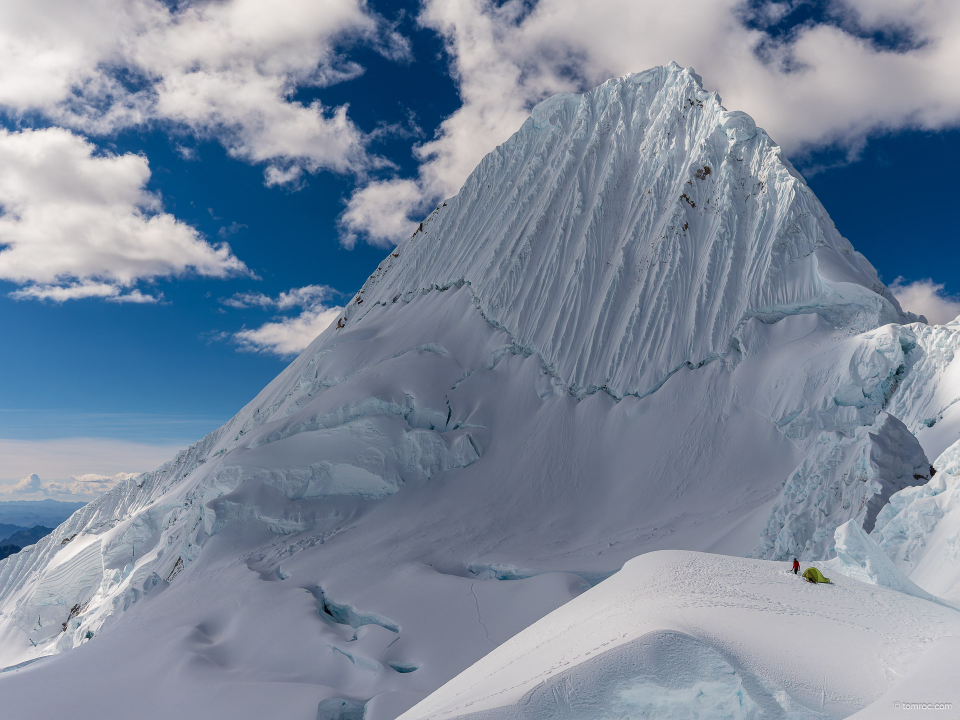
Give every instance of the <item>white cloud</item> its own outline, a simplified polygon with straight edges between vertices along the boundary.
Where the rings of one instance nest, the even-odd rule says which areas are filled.
[[[230,298],[221,298],[220,302],[228,307],[239,308],[258,307],[266,309],[288,310],[294,308],[312,308],[322,304],[333,292],[331,287],[319,285],[309,285],[299,288],[294,288],[288,291],[282,292],[275,298],[261,293],[238,293]]]
[[[62,483],[79,482],[81,478],[92,475],[114,477],[124,473],[135,473],[153,470],[174,457],[184,445],[178,444],[151,444],[104,438],[90,438],[72,437],[44,440],[24,440],[0,438],[0,455],[3,459],[0,469],[0,492],[10,493],[6,488],[16,484],[18,478],[28,478],[32,474]]]
[[[930,279],[926,279],[905,283],[903,278],[898,278],[889,288],[904,309],[925,316],[930,324],[945,324],[960,316],[960,298],[950,296],[944,292],[945,286]]]
[[[746,111],[791,153],[833,142],[855,151],[871,133],[907,127],[937,129],[960,123],[960,4],[943,0],[847,0],[831,5],[830,23],[807,23],[780,40],[772,40],[756,27],[776,21],[786,8],[783,3],[767,3],[753,10],[760,25],[747,26],[742,0],[687,0],[682,3],[664,3],[657,0],[539,0],[536,4],[517,0],[423,0],[420,23],[443,36],[463,105],[442,123],[435,139],[419,147],[418,194],[402,181],[379,182],[357,192],[344,218],[346,241],[354,243],[359,232],[376,244],[401,241],[411,225],[401,220],[421,211],[421,205],[454,194],[479,160],[520,126],[533,104],[560,91],[581,91],[612,77],[673,61],[698,69],[708,89],[718,89],[728,107]],[[905,49],[887,49],[853,31],[858,24],[867,30],[894,30],[914,41]],[[386,205],[388,222],[368,207],[367,199],[375,197]]]
[[[11,485],[6,485],[0,486],[0,493],[7,494],[18,494],[16,495],[39,493],[42,489],[42,483],[38,475],[34,473],[22,479],[18,483]]]
[[[263,165],[266,185],[297,185],[305,174],[327,170],[360,175],[390,163],[366,151],[369,139],[347,116],[347,108],[295,100],[297,89],[322,87],[357,76],[363,68],[343,56],[343,49],[360,42],[397,61],[411,56],[407,42],[361,0],[275,0],[224,0],[219,2],[171,3],[160,0],[39,0],[29,3],[0,3],[0,111],[17,120],[24,116],[63,127],[0,133],[0,278],[20,285],[13,298],[62,301],[89,297],[128,303],[156,303],[161,297],[135,286],[141,281],[194,273],[219,278],[248,271],[225,244],[209,244],[196,230],[163,211],[160,197],[145,190],[151,172],[145,156],[102,153],[75,132],[98,136],[131,127],[162,126],[177,135],[218,140],[234,158]],[[195,157],[196,151],[179,144],[183,157]]]
[[[121,472],[111,476],[90,473],[78,476],[73,476],[63,482],[52,481],[48,482],[43,482],[36,473],[32,473],[15,484],[0,484],[0,495],[15,495],[32,499],[47,497],[54,497],[65,500],[91,500],[112,488],[118,483],[131,478],[136,477],[137,473]]]
[[[39,0],[29,3],[6,3],[0,6],[0,45],[4,50],[4,62],[0,67],[0,105],[17,114],[38,111],[54,122],[87,133],[99,134],[156,121],[167,122],[196,136],[217,138],[236,158],[267,165],[268,183],[294,182],[305,171],[363,172],[384,162],[367,154],[365,135],[346,117],[345,107],[329,108],[317,102],[306,104],[292,99],[298,87],[322,87],[357,76],[363,68],[343,57],[342,49],[359,42],[373,47],[387,57],[402,60],[411,56],[407,41],[361,0],[274,0],[226,0],[219,2],[171,3],[160,0]]]
[[[301,313],[292,317],[278,316],[257,328],[241,330],[231,335],[222,333],[214,339],[231,337],[241,350],[251,352],[260,352],[284,357],[296,355],[306,347],[339,316],[341,308],[328,306],[325,301],[335,292],[329,286],[309,285],[279,293],[275,298],[259,292],[238,293],[229,298],[221,298],[220,302],[229,307],[240,309],[253,307],[281,312],[299,308]]]
[[[98,153],[94,145],[67,130],[56,128],[11,132],[0,129],[0,278],[25,286],[12,294],[16,298],[63,300],[95,296],[121,302],[153,302],[157,299],[132,288],[138,281],[194,273],[216,278],[248,272],[226,244],[210,245],[193,228],[162,211],[161,197],[144,189],[151,173],[145,156]]]
[[[117,303],[150,304],[156,304],[162,297],[162,293],[158,296],[144,294],[138,289],[124,291],[122,286],[94,281],[84,281],[59,285],[31,285],[9,293],[10,297],[20,300],[24,299],[51,300],[55,302],[64,302],[68,300],[91,298],[98,298]]]
[[[364,234],[364,239],[374,245],[392,247],[399,240],[411,234],[416,225],[408,218],[412,212],[423,209],[424,191],[416,181],[397,179],[372,183],[354,193],[340,219],[344,233],[341,239],[342,244],[352,250],[360,233]]]
[[[305,309],[298,316],[282,318],[276,321],[268,322],[256,329],[244,329],[234,334],[234,339],[242,350],[286,356],[296,355],[309,345],[319,334],[325,330],[340,316],[341,308],[336,307],[330,308]]]

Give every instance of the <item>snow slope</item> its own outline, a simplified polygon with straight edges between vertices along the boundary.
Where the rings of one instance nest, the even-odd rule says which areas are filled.
[[[771,140],[743,114],[726,112],[692,72],[673,65],[610,81],[581,97],[563,96],[542,103],[514,137],[483,160],[466,184],[380,265],[337,324],[326,331],[232,420],[157,470],[127,481],[76,513],[50,536],[0,564],[0,668],[41,660],[0,674],[0,694],[19,717],[98,717],[101,697],[153,716],[261,718],[282,706],[285,717],[379,720],[395,717],[516,633],[610,575],[638,553],[661,549],[819,556],[840,524],[866,521],[893,491],[925,481],[926,456],[908,429],[914,419],[888,410],[904,383],[919,331],[889,322],[907,320],[866,261],[837,233],[823,209]]]
[[[627,563],[623,571],[524,630],[405,714],[401,720],[471,718],[475,720],[593,718],[842,718],[871,705],[862,717],[883,717],[884,706],[872,704],[895,684],[930,652],[940,654],[937,643],[954,643],[960,636],[960,611],[838,575],[830,585],[811,585],[789,572],[785,564],[690,552],[665,551],[647,554]],[[934,677],[941,682],[929,701],[960,703],[960,675],[951,656],[947,673],[941,666]],[[897,699],[922,701],[908,694]]]

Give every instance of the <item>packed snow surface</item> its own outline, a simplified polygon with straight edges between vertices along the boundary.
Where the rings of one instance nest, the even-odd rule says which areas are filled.
[[[80,510],[45,539],[0,563],[0,670],[3,707],[21,718],[100,718],[103,698],[148,717],[268,717],[391,720],[527,626],[609,577],[639,553],[665,549],[825,560],[843,523],[892,528],[884,509],[910,505],[909,492],[932,494],[928,459],[944,440],[917,431],[919,413],[944,418],[929,430],[951,428],[950,371],[952,338],[908,321],[866,260],[839,235],[823,208],[767,135],[742,113],[727,112],[692,72],[673,65],[610,81],[583,96],[562,95],[539,106],[514,137],[483,160],[464,186],[383,262],[337,321],[232,420],[153,472],[128,480]],[[725,709],[742,693],[717,648],[701,653],[704,691]],[[890,686],[886,674],[867,682],[874,665],[848,671],[851,695],[834,706],[855,710]],[[686,685],[664,699],[682,708],[692,691]],[[891,556],[893,565],[928,593],[934,590]],[[653,686],[640,684],[631,697],[645,703]],[[747,688],[750,702],[765,708],[766,697]],[[774,565],[742,560],[744,571]],[[894,591],[871,585],[877,599]]]
[[[929,652],[939,652],[937,642],[955,642],[960,634],[960,611],[882,587],[839,576],[829,584],[811,584],[788,571],[786,564],[691,552],[663,551],[647,554],[627,563],[621,572],[521,632],[405,714],[401,720],[468,718],[475,720],[558,720],[588,717],[600,720],[619,718],[843,718],[875,702]],[[960,707],[960,682],[941,685],[931,698]]]

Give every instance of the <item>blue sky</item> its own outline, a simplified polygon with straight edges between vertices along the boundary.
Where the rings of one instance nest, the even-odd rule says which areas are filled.
[[[0,76],[0,208],[0,478],[9,497],[85,497],[124,472],[147,470],[227,420],[285,366],[437,199],[453,193],[479,159],[516,129],[533,104],[555,92],[585,89],[611,76],[675,60],[694,67],[731,108],[747,111],[778,140],[805,175],[840,229],[915,309],[943,319],[959,312],[960,283],[952,278],[958,233],[951,218],[958,181],[950,161],[960,150],[960,71],[947,52],[960,33],[960,13],[930,3],[690,1],[681,6],[653,2],[544,0],[538,2],[282,0],[265,17],[252,0],[225,0],[216,4],[126,0],[93,4],[44,0],[27,12],[0,5],[0,32],[14,49]],[[43,31],[30,35],[20,26],[38,18]],[[19,483],[33,473],[56,486]]]

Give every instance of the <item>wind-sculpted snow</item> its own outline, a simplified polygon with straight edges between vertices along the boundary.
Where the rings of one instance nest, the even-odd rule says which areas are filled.
[[[861,330],[901,319],[899,308],[870,265],[837,231],[822,206],[770,138],[744,113],[727,111],[691,70],[672,65],[612,80],[583,95],[559,95],[538,105],[519,131],[480,163],[457,195],[443,204],[382,264],[350,304],[340,325],[357,323],[373,306],[409,299],[420,292],[469,282],[482,311],[523,345],[543,357],[576,394],[604,387],[619,397],[650,392],[678,368],[699,365],[727,354],[740,323],[753,316],[779,319],[785,315],[821,311]]]
[[[465,715],[472,720],[568,720],[584,718],[611,720],[618,718],[722,718],[732,720],[748,720],[758,717],[760,708],[747,688],[755,683],[752,678],[745,678],[718,652],[707,643],[681,632],[654,631],[549,678],[535,687],[515,706]]]
[[[289,506],[274,512],[262,503],[236,502],[230,494],[242,487],[274,487],[292,501],[341,497],[363,501],[381,499],[396,492],[407,481],[428,481],[436,475],[469,466],[480,458],[479,446],[446,401],[439,399],[437,409],[417,405],[410,393],[393,402],[381,396],[343,405],[327,394],[334,410],[297,413],[298,404],[310,398],[315,391],[298,381],[301,391],[277,393],[276,385],[284,386],[290,369],[231,421],[154,472],[129,479],[82,509],[39,543],[0,562],[0,614],[23,634],[18,640],[43,653],[74,648],[97,634],[108,619],[128,610],[146,594],[171,582],[197,557],[201,545],[230,521],[258,520],[276,534],[296,533],[318,526],[317,512]],[[423,347],[411,352],[444,359],[435,347]],[[449,383],[462,373],[458,364],[447,362]],[[397,352],[384,360],[409,363],[408,352]],[[307,357],[294,365],[315,367]],[[2,649],[18,652],[11,642]]]
[[[855,336],[814,314],[790,315],[772,323],[752,317],[737,331],[737,348],[717,362],[675,373],[656,394],[619,400],[604,392],[576,399],[540,356],[527,354],[506,331],[493,327],[478,311],[468,285],[383,307],[345,330],[327,332],[231,422],[159,470],[132,480],[91,504],[44,542],[0,563],[0,628],[5,665],[73,647],[96,654],[100,669],[140,642],[161,646],[147,675],[168,678],[190,702],[201,703],[239,671],[252,678],[297,677],[317,703],[337,699],[364,707],[367,720],[392,718],[522,628],[615,571],[637,552],[676,546],[746,554],[755,547],[780,490],[780,482],[804,461],[821,432],[851,432],[874,423],[889,396],[904,358],[899,329],[886,327]],[[3,673],[3,695],[60,713],[55,696],[40,702],[19,672]],[[100,682],[68,653],[33,667],[37,678],[55,666],[92,689]],[[113,664],[131,700],[147,693],[162,715],[175,707]],[[276,704],[280,685],[252,680],[259,694]],[[353,617],[385,618],[384,624],[339,623]],[[177,669],[194,656],[203,658],[202,670]],[[244,648],[274,648],[282,636],[283,657]],[[822,508],[802,508],[814,525]],[[237,697],[236,716],[254,713]],[[184,636],[169,628],[196,627]]]

